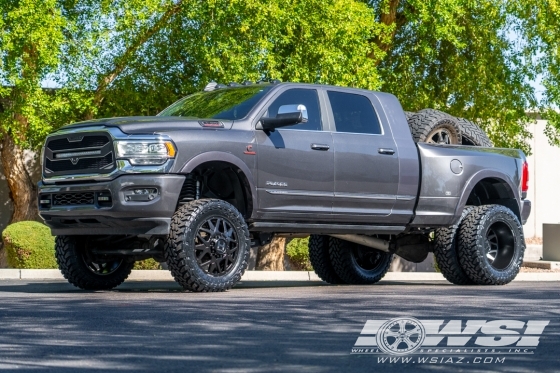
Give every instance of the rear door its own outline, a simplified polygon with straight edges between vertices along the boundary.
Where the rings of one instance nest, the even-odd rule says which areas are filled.
[[[390,130],[383,127],[375,110],[372,101],[376,96],[332,90],[328,90],[327,95],[331,110],[335,128],[333,135],[333,142],[335,151],[334,160],[334,173],[335,173],[333,214],[341,221],[350,222],[387,223],[397,197],[399,181],[399,173],[398,150]]]
[[[319,92],[315,89],[292,88],[284,91],[274,98],[268,107],[265,116],[275,117],[281,107],[287,105],[295,107],[302,105],[306,107],[309,121],[292,126],[279,128],[272,132],[256,131],[258,172],[257,182],[259,210],[258,217],[262,219],[283,221],[287,220],[314,221],[328,219],[331,215],[334,190],[334,158],[332,137],[331,132],[323,130],[325,113],[324,106],[320,104]]]

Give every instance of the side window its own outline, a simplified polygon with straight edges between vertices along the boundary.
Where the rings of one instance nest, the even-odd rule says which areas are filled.
[[[379,121],[372,104],[368,98],[362,95],[332,91],[328,91],[328,95],[333,113],[337,132],[372,134],[381,134],[382,132]]]
[[[267,115],[270,117],[275,117],[278,113],[279,107],[286,105],[304,105],[307,110],[308,118],[307,122],[281,128],[283,129],[312,130],[318,131],[322,130],[320,107],[317,91],[310,89],[291,89],[284,92],[269,106]]]

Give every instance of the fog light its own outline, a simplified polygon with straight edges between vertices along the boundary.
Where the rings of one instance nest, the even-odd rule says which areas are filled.
[[[46,199],[48,200],[40,200],[40,203],[43,204],[50,204],[50,200]]]
[[[136,189],[135,191],[134,189],[134,194],[138,195],[143,194],[149,194],[154,193],[154,189]]]
[[[98,199],[98,201],[109,201],[110,199],[110,197],[103,196],[99,196]]]
[[[158,194],[158,189],[154,188],[138,188],[136,189],[128,190],[124,191],[124,195],[125,201],[142,202],[146,202],[154,200]]]

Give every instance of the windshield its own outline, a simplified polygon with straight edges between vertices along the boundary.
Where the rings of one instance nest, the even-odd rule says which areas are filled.
[[[268,85],[256,85],[249,86],[221,89],[208,92],[198,92],[184,98],[176,102],[157,115],[161,116],[176,116],[198,118],[207,118],[233,120],[244,118],[254,106],[273,86]]]

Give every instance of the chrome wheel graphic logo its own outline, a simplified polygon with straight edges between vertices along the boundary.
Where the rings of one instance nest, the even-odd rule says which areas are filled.
[[[377,345],[379,349],[386,353],[396,355],[405,355],[413,352],[420,348],[425,339],[426,333],[423,325],[418,319],[403,317],[392,319],[382,324],[376,336]]]

